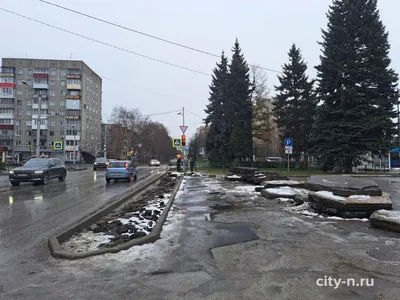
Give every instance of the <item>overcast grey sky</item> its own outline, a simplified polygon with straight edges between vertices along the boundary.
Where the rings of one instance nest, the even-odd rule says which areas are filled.
[[[249,64],[257,64],[263,67],[278,70],[287,60],[287,52],[293,41],[299,46],[309,66],[308,72],[311,77],[315,76],[314,66],[319,63],[320,46],[316,42],[321,40],[321,28],[326,28],[326,13],[331,0],[266,0],[260,1],[218,0],[187,1],[182,0],[156,1],[116,0],[55,0],[51,2],[137,30],[219,55],[223,49],[230,56],[234,39],[238,38],[245,56]],[[209,91],[210,77],[169,66],[109,47],[0,11],[0,23],[3,29],[0,50],[0,57],[13,57],[65,59],[71,58],[84,61],[103,78],[103,120],[108,120],[112,109],[116,105],[139,109],[144,114],[160,113],[177,110],[184,106],[186,111],[187,136],[191,136],[202,121]],[[36,0],[0,0],[0,8],[4,8],[110,44],[188,68],[211,74],[217,60],[213,57],[184,49],[92,20],[42,3]],[[383,22],[389,32],[391,46],[392,68],[400,71],[400,27],[399,22],[400,0],[379,0],[378,4]],[[182,118],[175,113],[150,117],[166,125],[173,136],[179,136]],[[267,72],[269,89],[277,82],[276,73]]]

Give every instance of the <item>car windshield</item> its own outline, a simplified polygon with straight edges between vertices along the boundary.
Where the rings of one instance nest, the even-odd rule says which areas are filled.
[[[98,163],[103,163],[107,162],[107,159],[105,158],[97,158],[96,161]]]
[[[49,162],[49,160],[42,160],[32,159],[34,160],[30,160],[23,166],[30,167],[43,167],[48,166]]]
[[[117,161],[115,162],[110,162],[110,164],[109,168],[125,168],[127,163],[122,161]]]

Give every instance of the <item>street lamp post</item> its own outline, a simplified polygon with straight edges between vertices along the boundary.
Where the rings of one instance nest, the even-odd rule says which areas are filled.
[[[41,95],[37,95],[38,97],[38,107],[37,124],[37,128],[36,145],[36,156],[39,156],[40,154],[40,127],[41,117],[40,119],[41,111]],[[26,81],[23,81],[22,83],[35,92],[35,90],[31,87],[28,85]]]
[[[185,126],[185,111],[184,107],[182,107],[182,111],[178,113],[178,115],[182,115],[182,125]],[[183,147],[181,148],[182,154],[183,170],[185,173],[185,157],[184,152],[185,154],[185,147]]]

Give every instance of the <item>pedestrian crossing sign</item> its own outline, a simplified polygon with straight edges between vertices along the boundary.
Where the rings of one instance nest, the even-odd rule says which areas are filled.
[[[58,151],[63,149],[63,142],[61,141],[55,141],[53,145],[54,150]]]
[[[181,147],[182,145],[182,139],[180,138],[174,138],[172,139],[173,147],[178,148],[176,147]]]

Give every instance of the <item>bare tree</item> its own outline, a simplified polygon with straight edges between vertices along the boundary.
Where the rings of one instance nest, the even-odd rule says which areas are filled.
[[[121,158],[125,158],[128,152],[133,151],[135,156],[139,162],[146,162],[153,158],[158,159],[163,162],[175,156],[176,152],[172,145],[172,139],[164,125],[154,122],[143,116],[138,109],[128,109],[117,105],[113,110],[110,121],[113,124],[109,134],[108,143],[109,154],[113,157]]]

